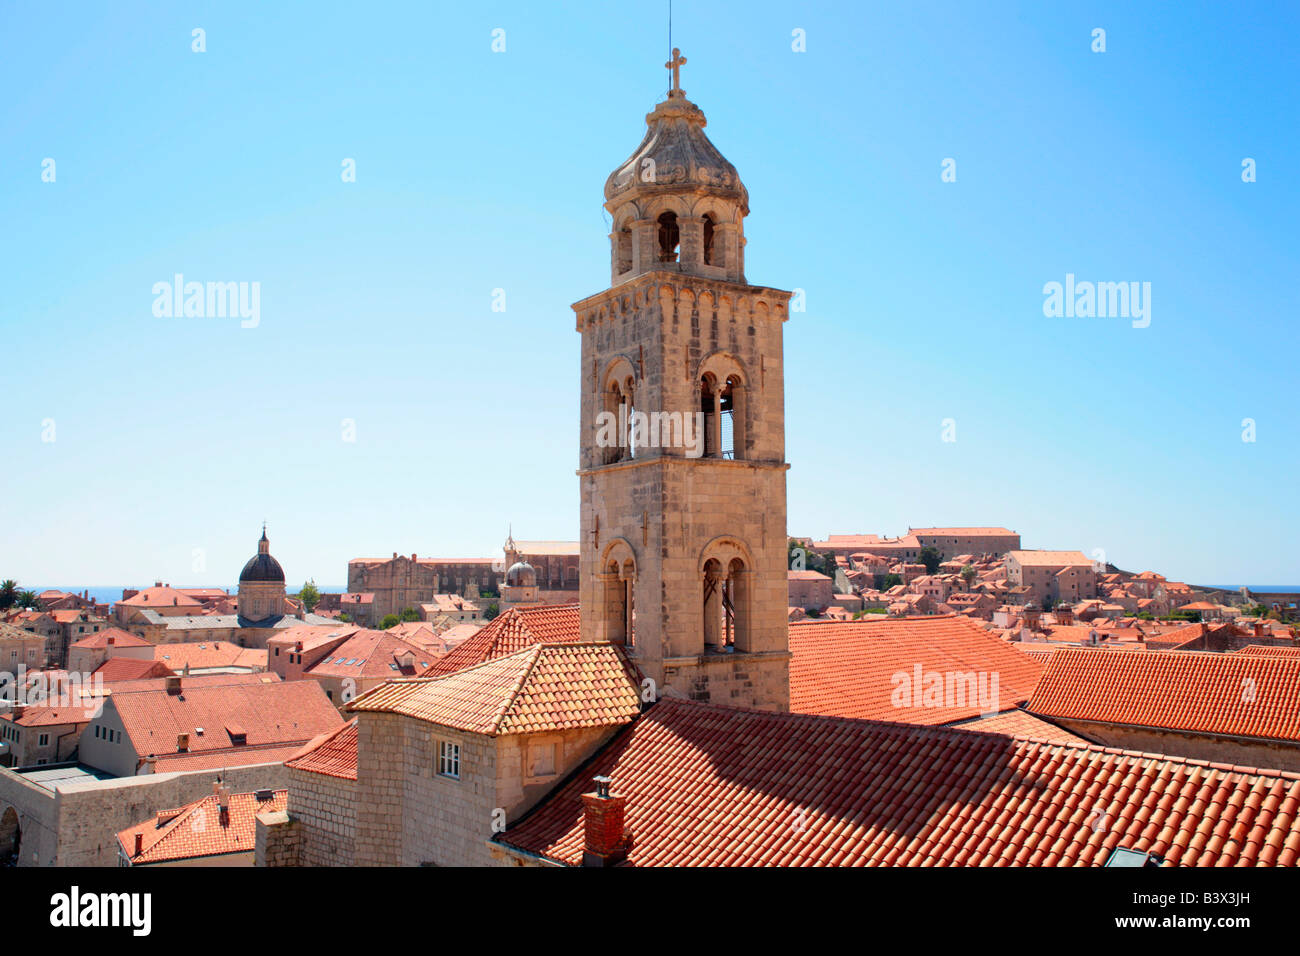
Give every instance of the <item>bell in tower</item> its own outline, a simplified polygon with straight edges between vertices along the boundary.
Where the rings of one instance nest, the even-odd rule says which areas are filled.
[[[685,60],[676,49],[667,65],[674,77],[667,98],[646,116],[647,131],[639,146],[605,183],[605,207],[613,218],[611,288],[574,304],[581,339],[581,612],[584,639],[620,643],[661,693],[740,706],[788,709],[788,605],[782,337],[790,293],[745,281],[743,224],[749,198],[738,174],[704,133],[705,117],[680,88],[679,71]]]

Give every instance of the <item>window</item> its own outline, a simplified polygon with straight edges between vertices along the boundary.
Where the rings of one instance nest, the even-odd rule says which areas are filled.
[[[703,225],[703,261],[705,265],[715,265],[714,243],[715,233],[715,221],[712,214],[705,214]]]
[[[531,744],[528,749],[528,777],[541,777],[554,775],[556,771],[556,751],[557,745],[553,743]]]
[[[438,773],[443,776],[458,779],[460,766],[459,744],[444,740],[439,742]]]

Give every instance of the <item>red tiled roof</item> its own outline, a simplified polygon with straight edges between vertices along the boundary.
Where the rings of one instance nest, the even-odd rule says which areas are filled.
[[[154,768],[154,773],[189,772],[203,770],[224,770],[234,767],[244,767],[265,764],[283,763],[301,750],[299,742],[284,745],[244,746],[208,752],[165,755],[157,757]]]
[[[160,759],[187,753],[177,749],[178,735],[188,734],[188,754],[220,752],[226,754],[226,763],[232,766],[243,760],[242,753],[252,747],[293,746],[293,750],[320,733],[336,728],[343,721],[316,680],[281,682],[277,680],[241,681],[229,678],[267,675],[223,675],[224,680],[200,677],[182,678],[180,694],[167,693],[167,689],[129,692],[116,688],[108,700],[119,716],[126,736],[138,755],[156,754]],[[246,731],[246,744],[234,745],[224,728],[238,723]]]
[[[479,734],[502,735],[623,724],[640,712],[639,684],[630,665],[617,646],[603,642],[533,645],[508,656],[494,659],[449,675],[390,681],[363,694],[349,704],[349,711],[396,713]]]
[[[1092,562],[1079,551],[1018,550],[1014,550],[1007,553],[1007,558],[1014,558],[1016,562],[1022,566],[1049,567],[1075,567],[1083,565],[1091,567]]]
[[[357,719],[355,718],[335,731],[320,735],[301,748],[295,756],[286,762],[287,767],[339,778],[357,780]]]
[[[156,678],[171,676],[175,673],[164,662],[153,660],[143,660],[125,657],[114,657],[104,662],[91,674],[98,675],[104,682]]]
[[[529,646],[544,643],[570,643],[580,640],[580,619],[579,604],[543,605],[510,608],[431,665],[422,676],[436,676],[448,674],[482,662],[510,654]]]
[[[1300,659],[1251,655],[1180,652],[1129,654],[1098,653],[1086,649],[1060,648],[1053,655],[1026,709],[1033,713],[1059,719],[1086,720],[1203,733],[1300,741]]]
[[[1067,744],[1083,744],[1090,743],[1086,739],[1044,720],[1021,710],[1011,710],[985,717],[981,717],[949,725],[966,730],[996,733],[1053,743]]]
[[[937,706],[896,705],[895,690],[914,682],[916,668],[921,667],[923,683],[932,672],[946,676],[973,672],[987,675],[985,686],[991,692],[993,675],[997,674],[997,712],[1013,708],[1031,696],[1044,665],[989,634],[980,624],[960,615],[828,623],[796,623],[789,626],[790,664],[790,709],[798,713],[870,719],[889,719],[921,724],[941,724],[980,715],[985,709],[976,693],[962,701],[946,698]],[[913,697],[912,704],[922,705],[928,702]]]
[[[268,666],[268,653],[266,649],[245,648],[227,641],[204,641],[161,644],[155,646],[154,657],[178,673],[188,666],[193,669],[233,668],[264,669]]]
[[[88,649],[103,649],[109,646],[108,639],[112,638],[114,647],[144,647],[151,646],[149,642],[131,633],[116,627],[111,627],[72,643],[72,647]]]
[[[119,604],[129,607],[140,607],[144,608],[159,607],[199,607],[201,602],[178,590],[163,586],[154,586],[140,591],[128,599],[120,600]]]
[[[125,829],[118,834],[119,845],[134,865],[149,864],[230,854],[253,852],[257,814],[269,811],[284,811],[287,807],[288,790],[262,791],[268,799],[258,799],[255,793],[230,794],[228,815],[223,823],[217,795],[211,795],[179,809],[165,811],[139,825]],[[142,852],[135,854],[136,834],[142,835]]]
[[[385,679],[417,675],[427,668],[434,657],[427,646],[403,638],[388,631],[361,629],[349,637],[317,662],[306,669],[306,673],[314,677],[324,676],[346,678]],[[414,662],[405,668],[401,667],[401,659],[408,655]]]
[[[1300,775],[1096,747],[1055,744],[963,730],[739,710],[665,698],[611,740],[582,771],[495,839],[503,843],[571,866],[581,864],[583,847],[582,793],[590,791],[594,774],[612,777],[612,794],[627,797],[626,827],[632,838],[626,864],[644,866],[835,865],[1101,865],[1117,845],[1161,855],[1168,865],[1294,865],[1300,852]]]
[[[1279,646],[1257,645],[1252,644],[1239,649],[1236,653],[1251,656],[1259,656],[1285,658],[1300,658],[1300,647],[1290,646]]]

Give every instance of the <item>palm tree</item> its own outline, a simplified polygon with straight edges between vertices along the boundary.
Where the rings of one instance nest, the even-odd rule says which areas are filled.
[[[0,610],[4,610],[12,607],[16,599],[18,586],[17,582],[11,579],[7,579],[0,583]]]
[[[36,592],[29,590],[23,590],[18,593],[15,602],[19,607],[31,609],[39,609],[39,598]]]

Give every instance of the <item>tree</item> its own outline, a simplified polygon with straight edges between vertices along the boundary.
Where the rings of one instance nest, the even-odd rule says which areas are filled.
[[[350,622],[350,618],[346,612],[340,612],[338,618],[339,621],[346,623]]]
[[[885,577],[881,590],[887,590],[897,585],[904,584],[903,579],[898,573],[888,573]]]
[[[419,620],[419,614],[412,607],[408,607],[403,609],[400,615],[400,622],[413,622]]]
[[[380,623],[379,628],[381,630],[389,629],[400,623],[398,616],[390,613],[390,614],[384,616]]]
[[[18,593],[15,603],[21,608],[34,609],[39,609],[39,597],[36,592],[29,590],[23,590]]]
[[[10,608],[14,605],[18,591],[18,587],[17,582],[11,579],[7,579],[0,583],[0,610],[6,610]]]
[[[484,620],[490,621],[496,618],[500,613],[498,604],[493,601],[484,612]]]
[[[790,570],[806,570],[808,561],[808,552],[801,542],[792,538],[788,540],[787,551],[787,568]]]
[[[977,572],[973,565],[968,564],[962,568],[960,574],[966,586],[967,590],[969,590],[974,580],[977,576]]]
[[[299,593],[298,598],[302,602],[305,612],[311,613],[321,600],[320,594],[312,579],[305,583]]]
[[[918,556],[919,562],[925,564],[928,574],[935,574],[939,567],[942,562],[942,557],[939,551],[933,546],[927,546],[922,548]]]

